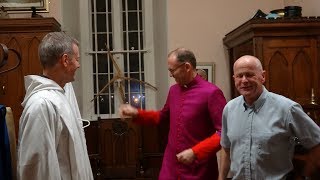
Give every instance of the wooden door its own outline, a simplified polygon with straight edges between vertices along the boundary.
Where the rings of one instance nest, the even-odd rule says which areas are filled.
[[[279,38],[265,39],[263,46],[263,65],[266,72],[266,81],[265,85],[270,91],[287,97],[299,103],[304,104],[310,102],[312,89],[319,88],[319,85],[317,71],[317,62],[316,39],[311,37],[309,38],[304,37],[302,38]]]

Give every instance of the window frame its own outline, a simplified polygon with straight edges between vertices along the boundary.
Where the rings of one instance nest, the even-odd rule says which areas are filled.
[[[93,81],[93,70],[92,66],[93,60],[92,55],[93,49],[91,45],[92,41],[91,34],[92,34],[91,23],[92,20],[91,15],[91,2],[86,0],[80,0],[80,12],[89,16],[81,17],[80,30],[80,40],[81,58],[80,75],[82,91],[80,101],[80,106],[83,118],[91,120],[97,120],[99,116],[102,119],[119,118],[117,111],[118,107],[121,103],[118,97],[119,93],[115,92],[115,114],[95,114],[94,109],[94,101],[92,101],[94,92]],[[144,37],[144,47],[143,51],[144,61],[144,76],[145,81],[155,86],[154,50],[153,35],[153,4],[152,0],[142,0],[143,21]],[[112,8],[113,14],[112,18],[113,28],[112,30],[114,39],[113,41],[122,43],[113,43],[114,52],[124,51],[121,48],[123,42],[121,38],[122,30],[121,26],[122,16],[121,1],[117,0],[112,0]],[[152,88],[145,87],[145,97],[148,97],[145,103],[146,109],[151,108],[155,108],[156,104],[155,99],[156,93]],[[124,56],[118,53],[113,53],[114,59],[121,60],[116,62],[122,62],[123,57]],[[118,65],[123,67],[123,63]],[[118,8],[118,12],[114,10]]]

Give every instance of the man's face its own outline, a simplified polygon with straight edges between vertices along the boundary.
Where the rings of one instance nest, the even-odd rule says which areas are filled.
[[[184,85],[186,80],[185,73],[186,75],[186,66],[185,68],[186,63],[180,62],[177,59],[175,55],[172,55],[168,57],[168,69],[170,76],[174,78],[177,84]]]
[[[80,59],[79,51],[79,47],[78,46],[74,44],[73,47],[73,49],[74,55],[68,56],[67,74],[69,81],[70,79],[69,83],[70,82],[75,80],[75,74],[76,70],[80,67],[79,59]]]
[[[251,104],[252,103],[259,98],[260,95],[263,91],[263,83],[265,82],[264,71],[258,68],[256,64],[252,61],[243,60],[236,63],[234,67],[234,75],[233,75],[235,83],[235,86],[239,93],[244,96],[245,99],[247,103]]]

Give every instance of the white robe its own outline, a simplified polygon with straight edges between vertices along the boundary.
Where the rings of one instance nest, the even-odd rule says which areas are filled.
[[[71,83],[69,83],[65,86],[65,90],[61,88],[58,84],[51,80],[40,76],[30,75],[25,77],[26,96],[22,104],[24,110],[20,119],[19,129],[18,152],[18,165],[17,169],[18,179],[23,180],[57,180],[61,179],[66,180],[92,180],[93,177],[87,151],[86,143],[79,110]]]

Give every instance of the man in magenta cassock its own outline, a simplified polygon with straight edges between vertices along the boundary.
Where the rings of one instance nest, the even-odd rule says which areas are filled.
[[[128,104],[122,105],[119,109],[120,117],[132,117],[134,122],[141,124],[159,124],[160,121],[170,121],[170,127],[167,146],[164,154],[159,180],[213,180],[218,178],[218,169],[216,153],[220,148],[220,140],[222,112],[226,102],[225,98],[222,91],[218,87],[211,83],[202,79],[196,72],[196,59],[192,51],[183,48],[179,48],[169,53],[168,58],[168,68],[171,77],[175,78],[176,84],[170,87],[166,102],[161,111],[148,111],[136,108]]]

